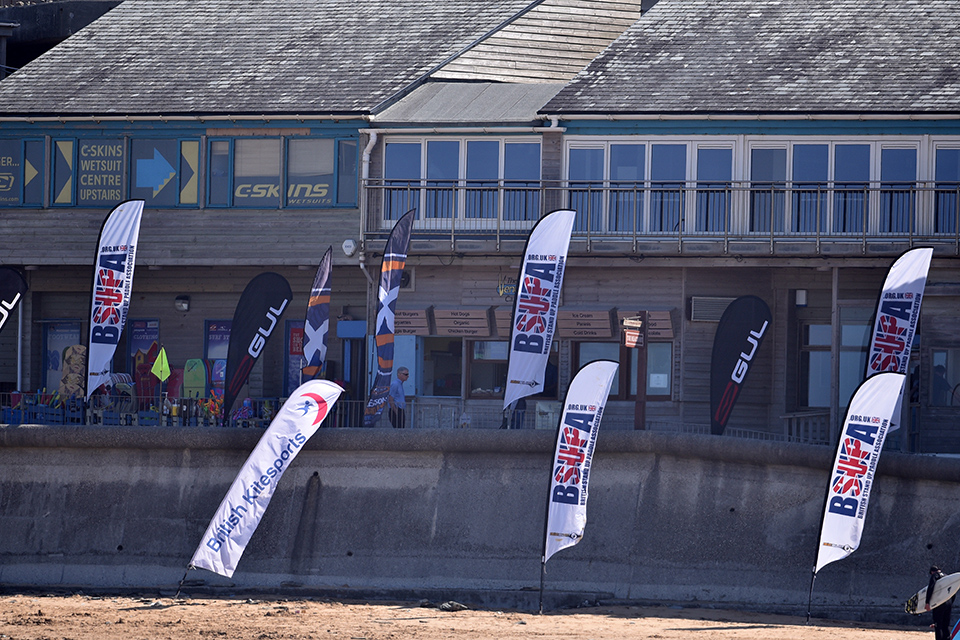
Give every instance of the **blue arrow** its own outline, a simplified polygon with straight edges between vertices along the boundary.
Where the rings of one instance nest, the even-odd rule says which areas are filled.
[[[153,189],[153,197],[177,174],[175,170],[155,147],[153,159],[137,159],[137,174],[136,187],[149,187]]]

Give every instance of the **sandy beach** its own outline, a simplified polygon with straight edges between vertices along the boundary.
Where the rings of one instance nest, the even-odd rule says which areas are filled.
[[[816,619],[807,624],[804,618],[710,609],[624,606],[570,609],[539,614],[506,610],[460,609],[459,603],[377,602],[340,602],[285,598],[162,598],[77,595],[55,596],[10,593],[0,596],[0,640],[167,640],[225,638],[232,640],[319,639],[367,640],[410,639],[504,640],[530,638],[541,640],[619,640],[625,638],[669,640],[691,639],[772,640],[909,640],[934,637],[927,626],[908,627]]]

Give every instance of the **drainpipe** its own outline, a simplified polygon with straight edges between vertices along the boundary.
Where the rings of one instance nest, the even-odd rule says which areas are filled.
[[[361,168],[361,185],[363,188],[360,236],[361,244],[358,257],[360,269],[364,274],[369,284],[374,287],[374,280],[368,271],[366,266],[364,232],[367,223],[368,201],[368,192],[366,188],[370,170],[370,159],[372,151],[378,140],[377,130],[369,129],[369,140],[362,153]]]

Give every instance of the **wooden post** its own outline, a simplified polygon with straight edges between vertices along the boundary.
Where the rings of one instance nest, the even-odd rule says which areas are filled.
[[[626,346],[637,350],[637,369],[636,373],[637,389],[635,405],[635,411],[634,426],[635,430],[644,430],[646,424],[645,415],[646,393],[646,351],[648,316],[647,311],[641,311],[638,316],[623,319],[621,329],[622,343]]]

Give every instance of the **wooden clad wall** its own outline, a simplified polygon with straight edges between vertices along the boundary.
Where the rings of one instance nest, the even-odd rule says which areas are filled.
[[[337,249],[334,255],[335,264],[352,264],[339,249],[346,238],[359,239],[359,209],[207,209],[146,209],[142,218],[137,259],[138,266],[155,265],[171,266],[190,265],[316,265],[329,244]],[[39,210],[11,209],[0,218],[0,233],[18,240],[6,246],[2,263],[14,265],[92,265],[101,226],[110,210],[104,209]]]

